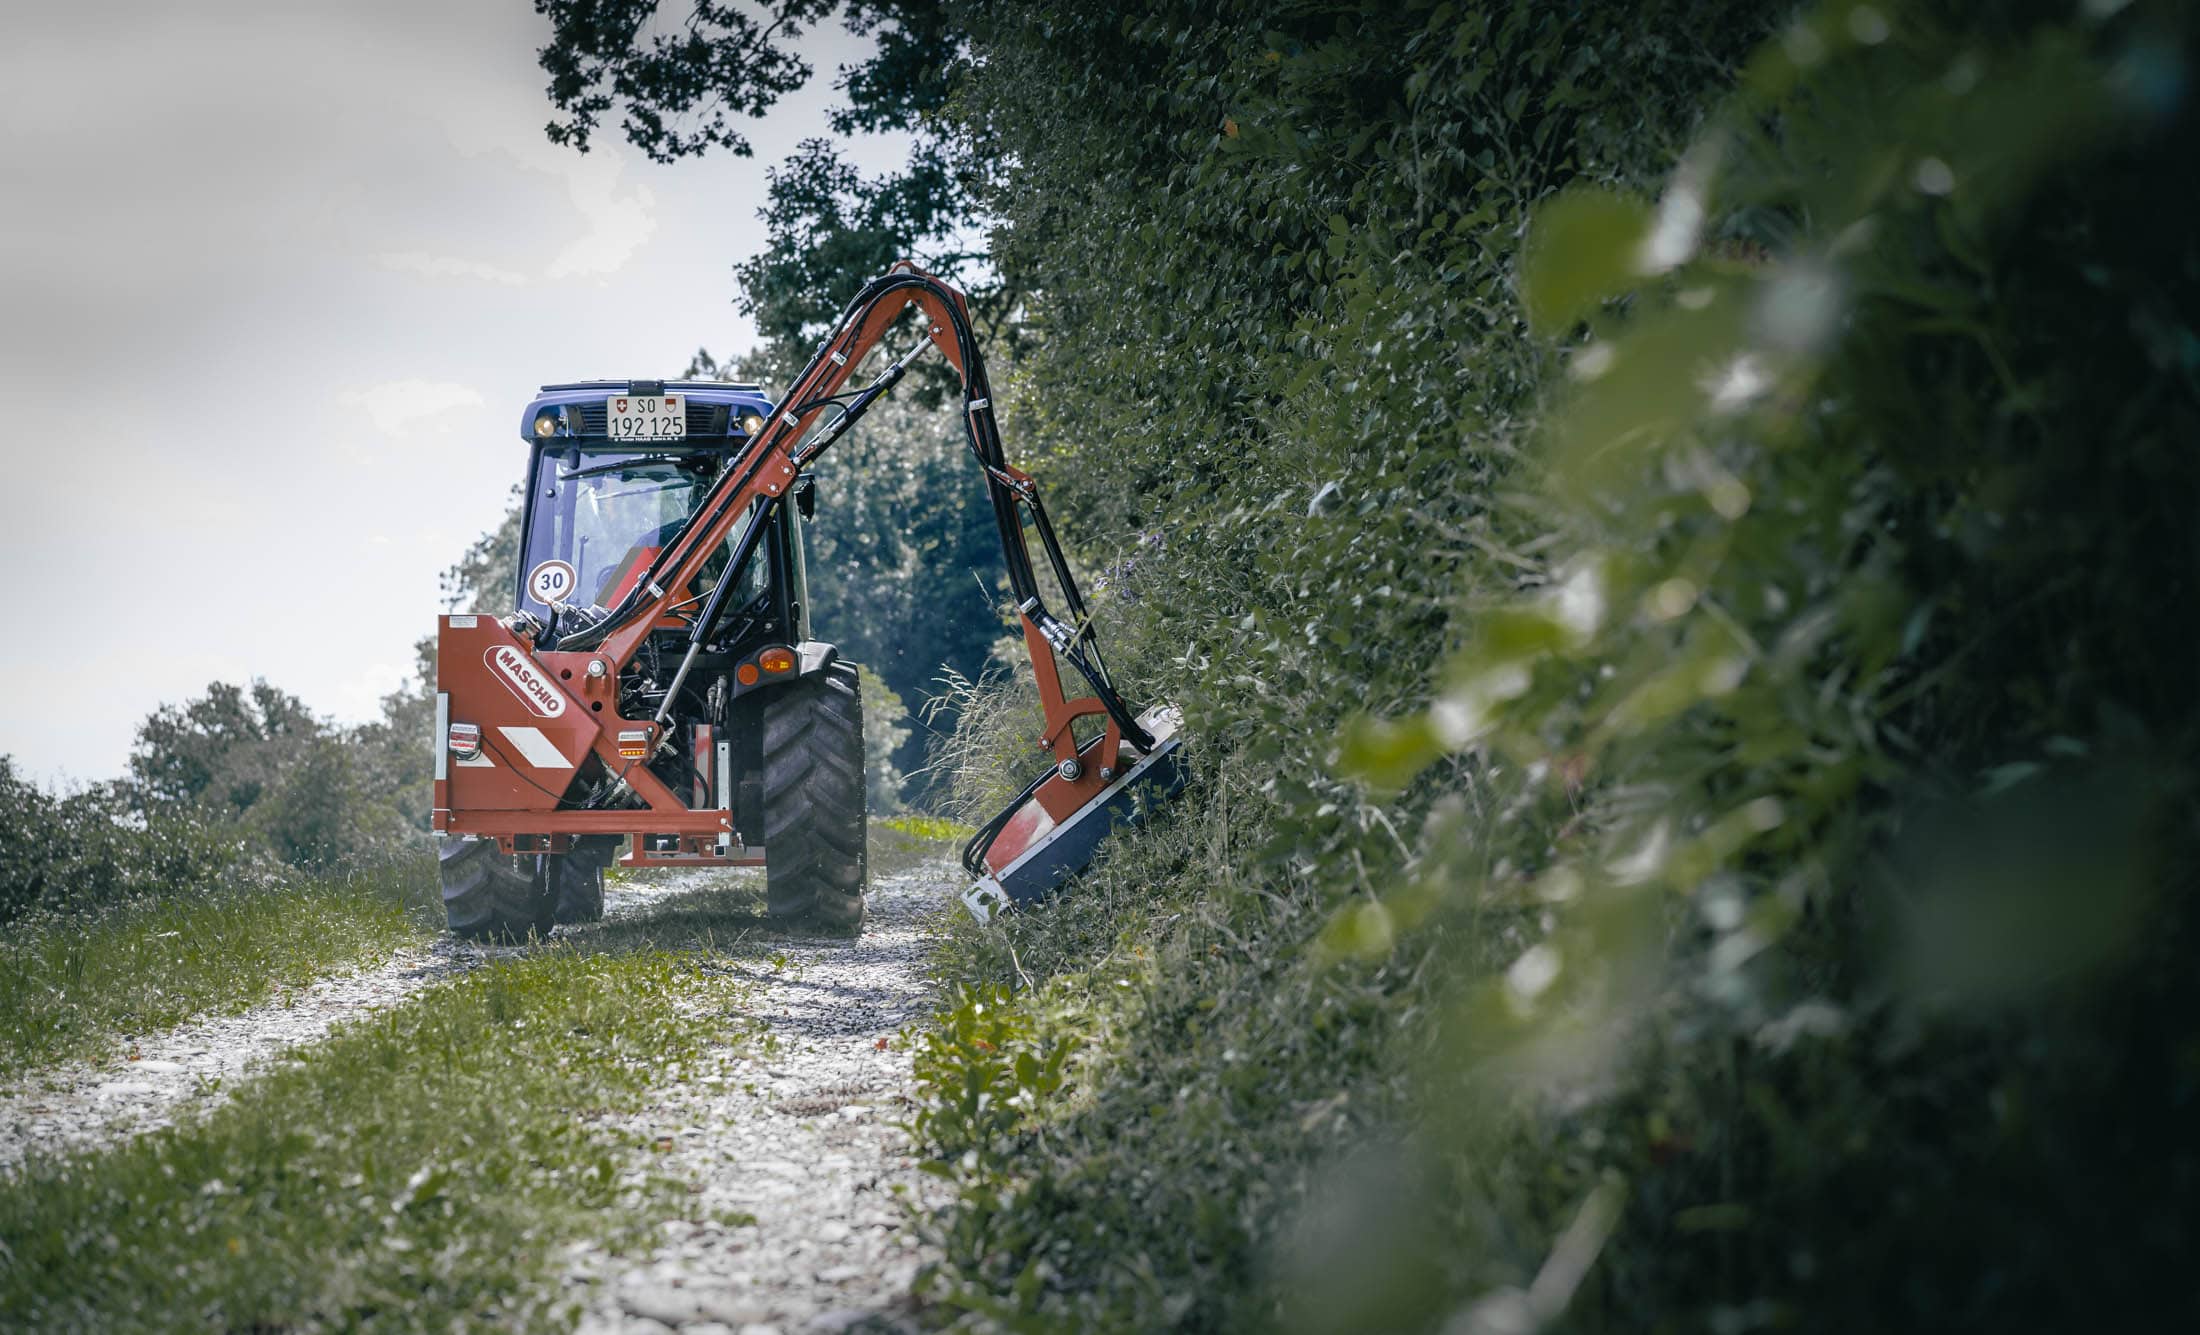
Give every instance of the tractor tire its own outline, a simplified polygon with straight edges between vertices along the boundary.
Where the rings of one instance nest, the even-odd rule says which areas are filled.
[[[838,662],[771,692],[763,704],[763,815],[768,913],[779,920],[809,920],[837,930],[852,931],[861,924],[867,871],[867,812],[862,714],[855,666]]]
[[[604,868],[576,855],[548,857],[550,876],[556,891],[554,921],[560,925],[590,924],[601,921],[604,915]]]
[[[538,858],[502,855],[495,840],[448,837],[439,840],[439,866],[448,927],[455,935],[470,940],[508,944],[548,935],[553,926],[557,901]]]

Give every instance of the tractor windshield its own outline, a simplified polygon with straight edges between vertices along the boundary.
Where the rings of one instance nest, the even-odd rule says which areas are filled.
[[[644,576],[658,555],[675,539],[717,475],[723,457],[714,450],[669,450],[652,446],[599,446],[541,450],[532,481],[522,569],[522,606],[545,607],[552,601],[584,605],[615,606]]]

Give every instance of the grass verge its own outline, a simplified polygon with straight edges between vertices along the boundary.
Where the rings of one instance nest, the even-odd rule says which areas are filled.
[[[288,986],[300,986],[345,965],[377,962],[398,945],[423,936],[422,907],[436,901],[433,862],[416,858],[368,870],[295,879],[250,881],[195,896],[118,906],[93,916],[31,916],[12,923],[0,945],[0,1079],[64,1058],[96,1055],[124,1036],[166,1029],[201,1014],[241,1011]]]
[[[1240,872],[1222,814],[1227,805],[1206,787],[1187,794],[1174,817],[1111,844],[1101,865],[1040,911],[1004,914],[985,924],[950,914],[931,963],[946,992],[940,1014],[915,1036],[918,1107],[913,1120],[930,1173],[947,1181],[953,1194],[925,1224],[944,1255],[919,1284],[927,1299],[1009,1328],[1278,1329],[1291,1324],[1255,1298],[1262,1279],[1254,1270],[1279,1220],[1296,1210],[1316,1162],[1387,1101],[1382,1035],[1412,995],[1381,970],[1322,968],[1305,953],[1323,915],[1296,896],[1267,894]]]
[[[569,1326],[572,1305],[545,1281],[563,1242],[620,1233],[633,1208],[673,1188],[631,1170],[638,1147],[590,1123],[659,1082],[702,1074],[710,1041],[733,1032],[730,1005],[683,1006],[705,982],[707,963],[654,950],[614,954],[557,948],[487,966],[350,1027],[240,1088],[233,1099],[187,1122],[107,1151],[66,1159],[33,1159],[0,1187],[0,1309],[18,1329],[450,1329],[481,1323],[519,1330]]]

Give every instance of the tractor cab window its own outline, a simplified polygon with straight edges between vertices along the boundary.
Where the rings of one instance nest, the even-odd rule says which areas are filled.
[[[645,576],[655,559],[674,541],[716,476],[722,459],[715,451],[606,446],[545,449],[539,455],[532,483],[521,572],[521,605],[540,609],[553,600],[582,605],[616,606]]]

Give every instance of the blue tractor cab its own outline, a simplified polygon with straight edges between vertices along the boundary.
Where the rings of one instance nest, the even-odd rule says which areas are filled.
[[[725,465],[744,451],[773,408],[771,402],[756,385],[726,382],[582,381],[545,386],[521,413],[520,433],[531,445],[516,607],[549,621],[555,604],[583,608],[616,606],[681,530]],[[751,563],[760,587],[773,576],[800,580],[799,539],[784,571],[765,568],[780,562]]]

